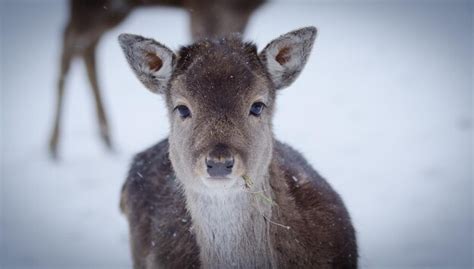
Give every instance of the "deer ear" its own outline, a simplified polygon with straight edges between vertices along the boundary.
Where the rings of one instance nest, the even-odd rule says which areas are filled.
[[[176,56],[171,50],[158,42],[152,39],[145,38],[141,36],[129,34],[121,34],[118,39],[122,49],[130,66],[140,81],[151,91],[155,93],[164,93],[168,88],[169,82],[174,69]]]
[[[279,37],[268,44],[259,55],[260,58],[264,64],[277,90],[278,89],[282,89],[290,85],[298,76],[306,63],[312,48],[316,36],[317,30],[315,27],[308,27],[293,31]]]

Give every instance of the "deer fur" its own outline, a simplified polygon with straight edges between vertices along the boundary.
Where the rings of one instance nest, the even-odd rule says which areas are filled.
[[[154,40],[123,33],[118,40],[134,73],[150,91],[164,95],[168,109],[171,129],[169,137],[135,157],[122,191],[121,207],[129,221],[134,268],[357,268],[357,248],[355,234],[349,215],[340,197],[330,186],[305,160],[299,152],[273,138],[272,119],[277,91],[290,85],[301,72],[308,59],[316,34],[316,27],[307,27],[283,35],[271,42],[259,54],[254,44],[242,41],[240,36],[203,40],[183,48],[176,54]],[[223,179],[210,177],[206,171],[205,159],[213,149],[222,144],[227,146],[235,161],[231,174]],[[259,116],[250,115],[248,110],[257,101],[266,105]],[[188,106],[191,116],[184,118],[175,109],[181,105]],[[155,56],[163,60],[159,71],[150,69],[156,62]],[[170,70],[166,76],[161,70]]]

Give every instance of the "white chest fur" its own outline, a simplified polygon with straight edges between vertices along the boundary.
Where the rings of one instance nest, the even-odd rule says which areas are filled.
[[[186,192],[187,207],[191,215],[193,223],[193,227],[200,250],[200,258],[203,268],[269,268],[273,266],[268,225],[263,216],[270,217],[271,211],[271,206],[262,202],[253,194],[243,191],[234,191],[230,192],[208,194],[195,193],[191,191]]]

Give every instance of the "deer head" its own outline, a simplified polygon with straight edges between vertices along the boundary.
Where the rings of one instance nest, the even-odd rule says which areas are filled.
[[[183,186],[201,192],[214,192],[223,193],[236,189],[243,182],[242,176],[246,175],[258,181],[267,173],[272,154],[273,137],[272,128],[272,117],[274,109],[276,92],[290,85],[300,73],[308,59],[316,34],[316,27],[307,27],[283,35],[272,41],[258,54],[255,44],[243,42],[238,35],[214,40],[203,40],[189,46],[181,48],[176,54],[160,43],[137,35],[123,34],[119,36],[119,42],[133,71],[141,82],[152,92],[164,95],[168,109],[171,129],[169,139],[169,156],[177,176]]]

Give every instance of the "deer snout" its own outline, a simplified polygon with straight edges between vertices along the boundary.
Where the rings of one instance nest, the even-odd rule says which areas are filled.
[[[207,173],[212,177],[224,177],[231,174],[232,170],[234,166],[234,157],[228,146],[222,144],[218,144],[208,155],[206,158]]]

